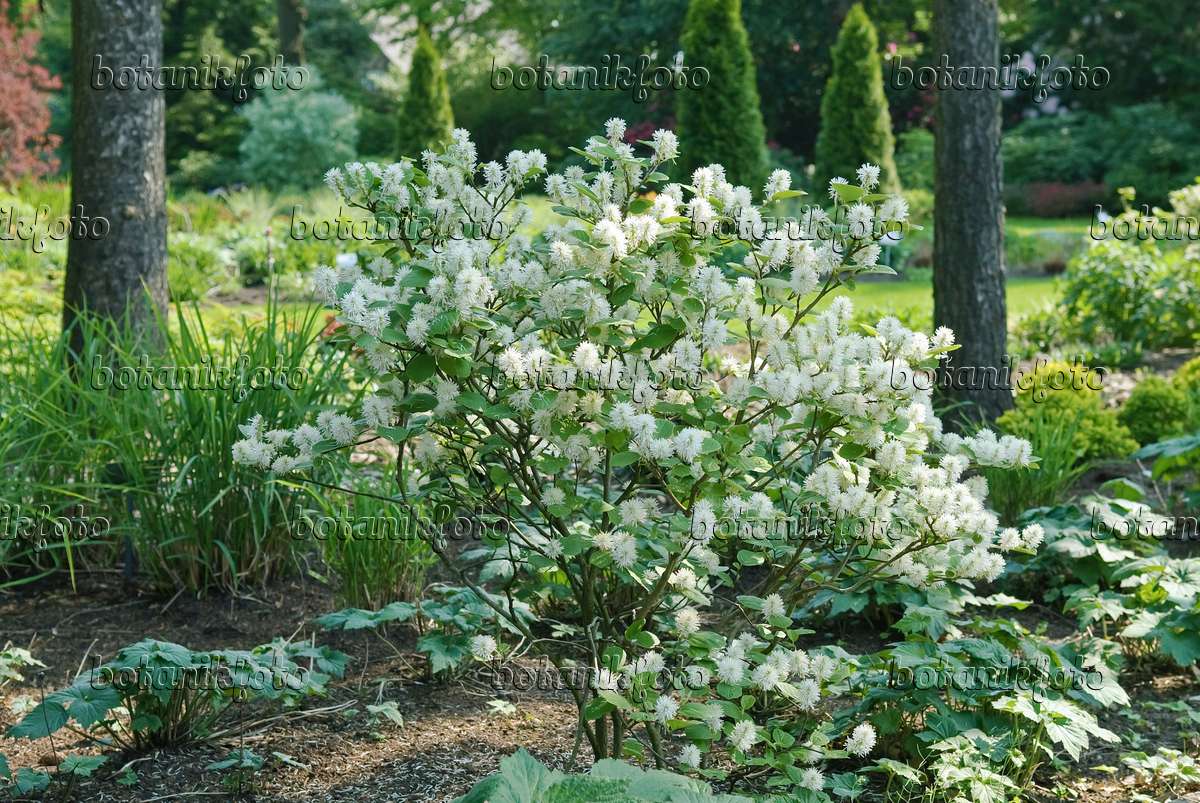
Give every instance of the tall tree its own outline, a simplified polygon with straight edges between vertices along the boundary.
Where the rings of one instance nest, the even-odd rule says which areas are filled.
[[[108,221],[108,232],[99,238],[73,237],[69,243],[64,290],[63,327],[68,328],[82,311],[115,320],[128,313],[129,324],[143,333],[154,328],[156,308],[165,309],[167,299],[164,128],[164,93],[151,87],[142,90],[135,82],[125,91],[112,87],[111,79],[120,75],[120,66],[137,67],[145,56],[153,70],[162,64],[162,0],[72,0],[73,62],[71,203],[90,218],[103,217]],[[77,354],[82,342],[76,327],[72,343]],[[102,59],[93,84],[93,57]]]
[[[304,23],[306,16],[303,0],[277,0],[277,23],[279,39],[279,52],[283,55],[285,63],[296,65],[305,63],[304,40]]]
[[[833,177],[851,178],[862,163],[867,162],[880,166],[880,186],[883,191],[894,192],[900,189],[894,159],[894,142],[887,100],[884,92],[877,33],[861,4],[855,4],[847,15],[832,50],[832,71],[821,101],[820,132],[815,144],[816,186],[820,192]]]
[[[755,68],[748,35],[742,20],[740,0],[690,0],[679,44],[684,52],[684,63],[691,71],[708,70],[708,84],[702,87],[682,89],[677,92],[677,111],[682,170],[688,178],[696,168],[712,163],[724,164],[728,181],[759,191],[765,181],[767,169],[764,126],[755,79]]]
[[[961,348],[954,353],[953,365],[981,370],[1001,368],[1006,342],[1006,314],[1001,155],[1000,151],[1001,101],[998,89],[938,89],[935,108],[935,185],[933,279],[935,325],[951,327]],[[935,63],[946,53],[952,68],[997,66],[999,62],[997,0],[934,0],[933,33]],[[1012,405],[1011,393],[996,382],[971,382],[949,389],[950,398],[969,403],[956,418],[975,417],[993,419]]]
[[[418,26],[416,46],[412,59],[408,89],[401,107],[398,125],[397,155],[417,158],[423,150],[447,142],[453,128],[453,118],[447,81],[442,67],[440,55],[430,35],[428,27],[422,19]]]

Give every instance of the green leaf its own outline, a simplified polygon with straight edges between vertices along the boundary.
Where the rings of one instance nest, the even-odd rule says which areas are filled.
[[[663,348],[671,344],[680,336],[680,332],[673,327],[666,324],[660,324],[653,327],[648,333],[631,344],[630,350],[634,351],[644,348],[655,350]]]
[[[32,710],[18,723],[9,729],[8,734],[9,738],[17,738],[36,739],[43,738],[58,731],[67,723],[69,716],[66,710],[62,705],[46,700]]]
[[[121,696],[111,685],[104,685],[94,689],[89,683],[77,683],[75,685],[47,696],[46,701],[66,705],[69,716],[85,729],[104,719],[110,710],[121,705]]]
[[[20,767],[13,778],[16,791],[20,794],[29,794],[47,789],[50,783],[50,777],[47,773]]]
[[[631,465],[639,461],[640,457],[636,453],[629,451],[624,451],[613,455],[610,459],[610,465],[617,468]]]
[[[0,754],[0,778],[4,778],[6,779],[11,778],[11,773],[9,765],[6,758],[3,754]]]
[[[65,758],[58,768],[59,772],[71,774],[81,777],[89,777],[102,765],[108,760],[105,756],[82,756],[70,755]]]
[[[436,362],[433,356],[427,353],[421,353],[412,358],[405,367],[404,376],[409,380],[415,383],[423,382],[434,375],[436,368]]]
[[[490,798],[490,803],[530,803],[541,800],[552,786],[564,777],[562,773],[548,769],[522,748],[513,755],[500,760],[500,775],[503,783],[495,789]]]

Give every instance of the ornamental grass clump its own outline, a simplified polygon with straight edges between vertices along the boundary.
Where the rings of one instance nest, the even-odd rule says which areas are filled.
[[[663,169],[679,155],[675,135],[659,130],[638,149],[624,142],[625,123],[615,118],[577,154],[581,163],[547,176],[543,153],[512,151],[504,163],[479,164],[467,131],[456,130],[447,149],[394,165],[350,164],[326,177],[335,192],[384,221],[422,217],[446,226],[424,240],[403,239],[373,258],[316,270],[316,289],[336,308],[375,377],[374,388],[354,410],[316,410],[313,422],[291,430],[272,430],[258,417],[244,425],[237,460],[277,473],[306,469],[323,453],[382,437],[398,446],[396,499],[406,505],[444,505],[509,522],[466,551],[452,554],[438,537],[430,543],[452,571],[510,625],[472,643],[476,660],[533,652],[564,671],[586,668],[590,682],[572,686],[583,734],[596,756],[648,756],[718,777],[714,753],[726,754],[761,781],[820,790],[825,761],[872,753],[877,736],[868,722],[837,732],[822,704],[853,670],[849,655],[834,647],[801,649],[795,611],[820,590],[851,591],[880,579],[918,588],[999,576],[1006,550],[1035,548],[1037,539],[999,538],[997,519],[985,506],[986,482],[967,474],[975,466],[1017,467],[1032,462],[1027,442],[984,431],[968,438],[943,432],[927,391],[892,379],[935,367],[955,346],[949,329],[927,337],[889,318],[857,332],[845,297],[815,312],[824,295],[864,274],[893,272],[878,264],[881,231],[909,228],[904,200],[875,193],[880,170],[863,164],[856,181],[830,184],[831,213],[753,241],[723,237],[720,232],[755,232],[780,201],[800,195],[779,170],[759,189],[730,185],[720,164],[698,168],[686,184],[670,183]],[[803,510],[832,520],[866,522],[869,536],[848,542],[798,528],[721,526],[730,521],[781,522]],[[531,214],[518,195],[536,181],[561,219],[534,237],[519,232]],[[455,239],[445,235],[466,224],[494,230],[503,240]],[[530,623],[519,606],[531,604],[541,620]]]

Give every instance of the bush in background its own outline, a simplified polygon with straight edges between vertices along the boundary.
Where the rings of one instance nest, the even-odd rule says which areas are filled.
[[[678,92],[677,107],[678,129],[682,159],[679,166],[682,177],[688,181],[694,170],[714,163],[726,166],[726,178],[733,184],[759,190],[765,182],[767,161],[764,127],[755,80],[755,69],[748,36],[742,21],[740,0],[690,0],[680,43],[690,70],[707,69],[709,76],[708,84],[699,89],[690,88]]]
[[[1118,414],[1120,422],[1128,428],[1139,444],[1148,445],[1182,434],[1186,431],[1190,408],[1188,397],[1178,386],[1156,375],[1148,375],[1138,383]]]
[[[249,124],[249,130],[239,147],[242,169],[249,180],[274,187],[310,187],[318,185],[326,171],[332,166],[354,158],[357,139],[357,114],[351,105],[337,94],[321,91],[318,73],[309,67],[310,75],[303,88],[265,91],[262,96],[249,104],[243,112]]]
[[[454,125],[448,86],[441,64],[441,58],[433,42],[426,25],[422,24],[418,26],[416,49],[413,54],[408,89],[403,102],[398,123],[396,153],[397,158],[408,156],[416,160],[424,150],[441,146],[447,143]]]
[[[4,100],[0,107],[0,185],[10,183],[22,176],[41,176],[58,168],[52,153],[58,144],[58,138],[48,133],[51,120],[49,104],[51,91],[61,88],[61,81],[35,62],[40,33],[32,27],[19,28],[13,21],[8,0],[0,0],[0,63],[5,67],[0,73],[0,95]]]
[[[934,189],[934,135],[928,129],[917,127],[906,130],[898,135],[895,160],[900,182],[906,193],[913,190],[919,190],[932,193]]]
[[[895,192],[899,190],[890,115],[884,90],[876,31],[861,4],[855,4],[847,15],[832,51],[833,69],[821,102],[821,129],[815,145],[816,173],[813,184],[821,189],[835,176],[852,180],[861,163],[871,163],[880,167],[880,192]]]

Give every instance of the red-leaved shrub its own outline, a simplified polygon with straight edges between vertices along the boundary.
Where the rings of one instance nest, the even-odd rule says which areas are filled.
[[[40,33],[31,26],[17,27],[10,22],[8,0],[0,0],[0,66],[0,137],[0,184],[10,184],[20,177],[29,176],[37,177],[57,169],[58,164],[52,153],[60,138],[48,133],[51,118],[48,103],[50,91],[61,87],[61,81],[41,66],[34,63]]]

